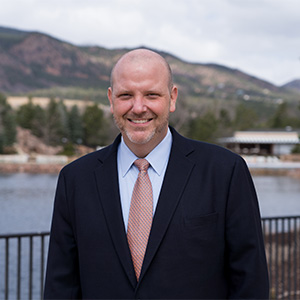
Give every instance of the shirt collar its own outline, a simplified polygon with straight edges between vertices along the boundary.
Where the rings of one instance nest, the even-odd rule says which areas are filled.
[[[164,168],[168,161],[171,149],[172,141],[172,135],[169,128],[167,134],[163,140],[145,157],[152,167],[156,173],[160,176]],[[122,177],[125,177],[127,173],[130,169],[135,160],[139,158],[128,148],[128,147],[125,143],[122,136],[121,141],[119,146],[118,153],[119,162],[120,164]]]

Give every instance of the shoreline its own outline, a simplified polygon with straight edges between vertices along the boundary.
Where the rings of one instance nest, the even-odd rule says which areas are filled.
[[[298,179],[300,179],[300,169],[296,168],[297,169],[276,168],[269,168],[257,167],[253,168],[249,167],[250,172],[252,176],[286,176]]]
[[[44,164],[33,162],[28,162],[26,163],[0,163],[0,174],[26,173],[33,174],[59,174],[60,170],[68,163],[44,163]],[[268,166],[264,165],[259,166],[258,164],[254,166],[250,164],[248,166],[252,176],[287,176],[295,178],[300,179],[300,169],[297,164],[294,169],[291,164],[289,168],[277,166],[272,167],[272,163]]]
[[[60,170],[67,164],[54,164],[56,163],[48,164],[24,163],[0,163],[0,174],[8,174],[19,173],[40,174],[59,174]]]

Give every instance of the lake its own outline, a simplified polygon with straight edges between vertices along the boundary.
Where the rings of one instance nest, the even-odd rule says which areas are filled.
[[[55,189],[57,181],[57,175],[45,174],[21,174],[0,174],[0,234],[13,233],[23,233],[44,231],[48,231],[50,227]],[[255,176],[253,178],[257,190],[262,217],[266,217],[296,215],[300,215],[300,180],[288,177],[280,176]]]
[[[24,233],[49,231],[51,221],[54,197],[57,180],[57,175],[43,174],[36,175],[28,174],[0,174],[0,234]],[[259,198],[259,202],[262,216],[264,217],[296,215],[300,215],[300,180],[287,177],[277,176],[255,176],[254,181]],[[29,239],[22,241],[21,286],[20,299],[28,299],[30,294],[29,283],[30,265],[29,250]],[[17,239],[10,240],[9,273],[8,289],[9,293],[8,299],[12,300],[16,299],[17,289]],[[41,278],[40,247],[39,240],[35,240],[33,253],[32,296],[33,299],[39,299],[42,290],[41,285]],[[0,299],[4,299],[5,289],[5,254],[5,241],[3,238],[0,242]],[[45,258],[48,245],[48,239],[46,239],[45,250]]]

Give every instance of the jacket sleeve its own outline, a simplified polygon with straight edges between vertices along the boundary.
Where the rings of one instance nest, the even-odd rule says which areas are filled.
[[[226,253],[228,265],[227,268],[228,272],[227,277],[229,281],[229,299],[269,299],[269,286],[267,262],[266,262],[264,242],[262,234],[260,213],[256,193],[250,173],[243,159],[239,158],[236,163],[233,171],[229,190],[226,214]]]
[[[55,198],[52,222],[49,246],[48,259],[47,264],[45,284],[44,295],[44,299],[80,299],[81,295],[80,282],[79,277],[78,256],[76,244],[75,231],[71,219],[70,207],[67,198],[65,179],[62,171],[58,180]]]

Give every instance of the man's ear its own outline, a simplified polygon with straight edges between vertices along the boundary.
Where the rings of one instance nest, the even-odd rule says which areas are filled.
[[[174,85],[171,92],[170,97],[170,112],[174,112],[176,109],[176,103],[178,95],[178,90],[176,86]]]
[[[110,110],[112,114],[113,112],[113,106],[112,95],[113,91],[112,93],[112,89],[113,88],[109,87],[107,93],[108,98],[110,103]]]

